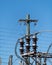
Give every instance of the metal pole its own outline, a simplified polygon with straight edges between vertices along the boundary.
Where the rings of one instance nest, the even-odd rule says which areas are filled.
[[[12,65],[12,60],[13,56],[11,55],[10,54],[9,59],[8,65]]]
[[[2,64],[2,60],[0,56],[0,65]]]
[[[30,19],[30,15],[28,14],[26,17],[27,21],[26,23],[27,25],[26,31],[28,36],[30,33],[30,22],[27,20]]]
[[[30,21],[27,20],[30,19],[30,15],[29,14],[26,16],[27,22],[26,21],[27,26],[26,31],[26,36],[27,34],[29,39],[30,39],[29,34],[30,36]],[[30,57],[27,58],[28,65],[30,64]],[[28,43],[30,47],[30,40]],[[30,51],[30,50],[29,49],[29,51]]]

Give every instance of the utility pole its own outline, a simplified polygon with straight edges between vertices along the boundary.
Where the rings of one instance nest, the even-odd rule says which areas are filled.
[[[2,64],[2,58],[0,56],[0,65]]]
[[[8,65],[12,65],[12,60],[13,56],[11,55],[10,54],[9,59]]]
[[[30,19],[30,15],[28,14],[26,17],[26,19],[20,19],[19,22],[25,22],[27,27],[26,28],[26,35],[17,40],[17,42],[15,48],[15,53],[17,57],[21,59],[20,65],[34,65],[33,63],[35,62],[35,65],[41,65],[42,65],[42,62],[44,62],[43,65],[46,65],[47,65],[46,60],[47,62],[47,58],[52,58],[52,53],[45,52],[41,52],[37,51],[37,34],[41,33],[42,32],[37,32],[33,34],[30,34],[30,23],[33,22],[37,22],[37,20],[34,20]],[[19,43],[20,47],[19,49],[20,51],[20,56],[17,52],[17,46],[19,42],[20,44]],[[49,50],[51,46],[49,46],[48,50],[49,52]],[[42,61],[43,58],[44,61]],[[31,42],[32,39],[32,44]],[[11,65],[10,63],[9,65]],[[31,62],[31,60],[32,60],[32,61]]]
[[[28,14],[26,17],[26,19],[22,19],[18,20],[21,22],[25,22],[27,26],[26,29],[26,36],[27,34],[26,41],[26,53],[30,52],[30,35],[29,37],[30,33],[30,22],[37,22],[37,20],[34,20],[30,19],[30,15]],[[25,58],[28,63],[28,65],[30,64],[30,57],[26,57],[28,58]]]

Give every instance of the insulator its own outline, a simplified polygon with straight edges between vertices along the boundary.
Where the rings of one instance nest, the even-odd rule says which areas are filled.
[[[33,44],[33,46],[32,47],[34,52],[36,53],[37,46]]]
[[[35,36],[32,37],[33,42],[32,47],[34,52],[36,53],[37,46],[36,41],[37,43],[37,37]]]
[[[30,37],[28,35],[26,38],[26,52],[29,52],[30,50]]]
[[[20,47],[20,54],[23,54],[24,50],[24,48],[22,47]]]
[[[36,46],[38,45],[34,44],[32,45],[33,49],[36,49],[38,47]]]
[[[30,45],[28,44],[26,44],[26,49],[30,49]]]
[[[30,45],[28,44],[26,44],[26,52],[29,52],[30,50]]]
[[[37,37],[35,36],[32,37],[32,38],[35,43],[37,41]]]
[[[30,50],[30,39],[27,35],[26,40],[26,52],[29,52]]]
[[[20,53],[23,54],[24,52],[24,43],[23,39],[20,39]]]
[[[28,37],[26,37],[26,41],[29,42],[30,40],[30,38]]]
[[[20,39],[20,47],[23,47],[24,43],[23,39]]]

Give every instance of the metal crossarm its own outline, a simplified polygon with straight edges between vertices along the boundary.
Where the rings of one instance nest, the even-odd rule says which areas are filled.
[[[18,21],[23,22],[21,21],[29,22],[27,21],[34,22],[38,22],[38,20],[26,19],[21,19]]]
[[[37,52],[36,54],[33,52],[27,52],[29,53],[25,53],[21,55],[25,57],[26,56],[35,56],[35,55],[40,58],[52,58],[52,53],[48,53],[47,55],[47,53]]]
[[[47,53],[49,54],[45,53],[41,53],[41,56],[39,57],[44,58],[52,58],[52,53]]]

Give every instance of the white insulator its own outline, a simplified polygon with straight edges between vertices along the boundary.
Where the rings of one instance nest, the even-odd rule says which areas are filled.
[[[33,44],[33,46],[36,46],[36,44]]]
[[[20,42],[23,42],[23,39],[20,39]]]
[[[36,38],[36,36],[34,34],[32,38]]]
[[[26,46],[29,46],[29,44],[26,44]]]
[[[20,49],[23,49],[23,47],[20,47]]]

